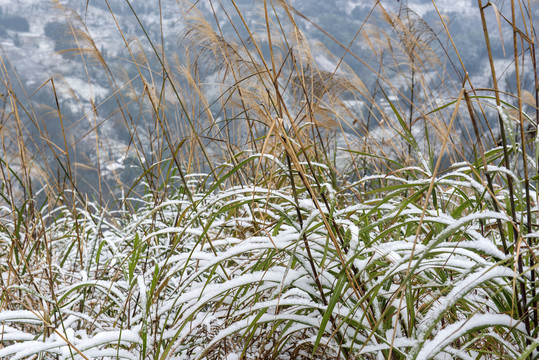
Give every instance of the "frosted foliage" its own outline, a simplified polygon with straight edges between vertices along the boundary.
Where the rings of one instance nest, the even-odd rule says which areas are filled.
[[[76,209],[78,228],[74,228],[74,213],[63,207],[50,212],[41,230],[49,238],[51,266],[39,262],[31,268],[33,278],[4,276],[7,294],[24,300],[0,311],[1,358],[21,359],[39,355],[46,359],[122,358],[229,359],[269,357],[280,358],[383,358],[389,349],[396,354],[407,354],[418,359],[460,357],[473,359],[479,345],[475,338],[487,336],[505,338],[506,348],[517,349],[525,326],[507,312],[500,297],[511,298],[515,279],[514,258],[504,255],[499,231],[484,232],[485,227],[511,221],[505,213],[482,208],[462,208],[460,204],[480,195],[486,187],[470,176],[469,167],[456,165],[445,175],[435,178],[368,177],[351,186],[370,186],[383,178],[391,190],[401,184],[417,190],[432,183],[438,202],[421,209],[396,194],[388,199],[375,195],[360,203],[352,194],[336,192],[328,182],[322,186],[330,201],[326,207],[303,191],[296,201],[290,188],[274,189],[261,186],[221,188],[207,180],[208,189],[198,188],[190,201],[181,191],[157,202],[148,195],[132,215],[122,211],[114,213]],[[54,281],[38,281],[40,275],[52,269]],[[5,252],[10,241],[3,237],[0,249]],[[16,231],[5,216],[4,221],[8,232]],[[491,168],[491,172],[507,172],[505,168]],[[265,207],[264,213],[250,210]],[[332,224],[330,233],[324,219]]]

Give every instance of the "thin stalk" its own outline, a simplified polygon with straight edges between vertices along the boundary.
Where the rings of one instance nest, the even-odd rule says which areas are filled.
[[[500,95],[496,73],[488,29],[484,12],[485,8],[488,4],[484,7],[481,0],[478,0],[478,5],[479,7],[485,42],[487,49],[489,62],[491,70],[491,76],[493,83],[493,88],[495,95],[496,105],[501,106]],[[515,239],[519,239],[519,231],[516,225],[517,224],[513,178],[508,174],[506,178],[509,194],[512,223]],[[498,112],[498,117],[504,157],[504,165],[508,170],[510,167],[509,157],[507,149],[507,140],[503,121],[500,114]],[[523,309],[521,307],[519,299],[516,300],[518,316],[523,316]],[[525,296],[521,300],[525,302]],[[529,324],[525,327],[529,330]],[[513,248],[517,248],[516,243]]]
[[[492,203],[495,212],[499,212],[499,207],[494,195],[495,194],[491,177],[488,171],[488,164],[486,160],[485,153],[485,149],[482,142],[473,108],[468,92],[465,91],[464,94],[468,110],[478,144],[482,162],[489,189],[493,197]],[[505,255],[509,254],[505,235],[503,231],[502,223],[500,219],[497,219],[497,224],[501,236],[504,253]]]
[[[531,32],[533,41],[529,42],[531,58],[533,68],[535,91],[535,117],[536,121],[535,126],[535,133],[537,137],[538,132],[539,110],[539,79],[537,73],[537,67],[535,47],[535,30],[532,26]],[[536,297],[536,271],[534,267],[534,260],[535,254],[531,251],[530,258],[530,269],[533,269],[531,273],[532,291],[532,297],[534,300]],[[532,304],[534,319],[534,323],[536,327],[539,324],[538,303],[536,299]],[[535,243],[531,237],[528,241],[530,249],[533,249],[535,247]],[[538,172],[539,170],[539,162],[537,165]]]
[[[307,237],[304,231],[302,236],[311,270],[313,273],[313,277],[316,285],[319,291],[324,306],[327,306],[328,304],[326,297],[324,293],[322,285],[320,281],[320,275],[318,274],[310,248]],[[301,229],[305,228],[304,227],[302,216],[299,206],[299,199],[298,199],[296,187],[291,164],[290,156],[286,154],[287,163],[292,190],[292,193],[294,198],[296,211]],[[337,340],[340,344],[344,340],[337,327],[335,318],[333,314],[330,316],[330,320],[334,333],[336,334]],[[342,349],[345,356],[348,358],[348,352],[346,349]]]
[[[526,229],[526,233],[531,232],[531,212],[528,168],[524,129],[523,117],[521,81],[519,71],[519,57],[518,38],[519,32],[516,26],[516,13],[514,0],[511,0],[511,9],[513,33],[513,49],[515,68],[516,84],[517,90],[518,110],[520,126],[520,131],[522,146],[522,155],[524,175],[524,183],[526,198],[526,210],[527,216]],[[526,278],[522,276],[520,285],[522,294],[523,309],[526,309],[527,304],[526,287]],[[528,334],[531,335],[530,322],[530,316],[529,312],[526,312],[524,320]],[[524,274],[522,254],[519,252],[517,256],[519,271]],[[526,241],[521,233],[520,241]],[[531,344],[531,340],[527,339],[527,345]]]
[[[412,59],[411,64],[412,69],[411,70],[411,90],[410,101],[409,122],[409,128],[410,134],[412,134],[413,114],[414,108],[415,76],[413,51],[412,50],[411,59]],[[408,147],[408,153],[409,159],[411,159],[412,153],[412,146],[409,142]]]

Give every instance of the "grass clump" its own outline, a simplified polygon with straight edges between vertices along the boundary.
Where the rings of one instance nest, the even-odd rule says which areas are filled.
[[[56,3],[72,30],[76,46],[63,52],[79,55],[88,75],[98,67],[110,84],[111,96],[84,114],[91,127],[79,140],[69,136],[78,123],[68,124],[53,78],[42,86],[52,86],[56,107],[51,111],[61,123],[61,136],[51,135],[31,100],[12,90],[6,65],[2,74],[7,92],[2,122],[16,125],[3,128],[2,199],[0,230],[0,358],[250,359],[535,358],[537,344],[536,243],[537,184],[536,117],[530,114],[538,108],[522,79],[535,69],[533,23],[515,18],[527,5],[521,2],[496,11],[501,31],[509,24],[513,33],[516,94],[504,93],[498,84],[485,13],[496,5],[479,6],[492,76],[492,87],[477,89],[472,83],[444,17],[439,12],[440,33],[407,7],[394,12],[376,3],[357,32],[372,53],[364,59],[287,2],[261,2],[259,21],[253,25],[235,1],[211,12],[215,19],[209,22],[190,4],[177,6],[184,28],[180,38],[183,54],[173,57],[151,35],[131,2],[124,4],[141,27],[142,39],[128,41],[117,21],[119,34],[125,39],[126,57],[113,60],[98,51],[81,16]],[[313,46],[300,29],[300,20],[316,27],[346,54],[324,53],[331,70],[320,67],[321,45]],[[107,166],[120,148],[100,127],[110,123],[130,140],[122,146],[123,172]],[[75,148],[82,142],[96,143],[91,163]],[[357,60],[362,77],[343,61]],[[122,61],[125,69],[119,73],[107,62]],[[105,119],[98,108],[115,105]],[[44,158],[32,155],[40,149]]]

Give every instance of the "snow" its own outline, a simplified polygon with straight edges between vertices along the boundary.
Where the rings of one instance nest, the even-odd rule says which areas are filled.
[[[524,324],[516,320],[505,314],[479,314],[467,319],[458,321],[440,330],[432,340],[428,340],[423,346],[415,359],[421,360],[425,359],[426,360],[431,358],[443,349],[447,345],[470,331],[495,326],[503,326],[507,328],[515,328],[525,334],[526,330]]]
[[[72,76],[64,77],[65,81],[66,82],[58,86],[61,91],[68,93],[71,89],[74,90],[78,98],[87,101],[94,101],[99,97],[103,98],[109,93],[109,89],[103,87],[99,85],[94,83],[90,84],[88,82],[76,77]]]
[[[0,312],[0,322],[23,322],[33,324],[39,324],[43,323],[42,316],[39,311],[33,312],[35,311],[21,310],[16,311],[10,310],[4,310]]]
[[[431,308],[425,316],[418,330],[420,334],[427,336],[432,328],[438,321],[442,314],[452,306],[460,299],[480,284],[497,277],[503,277],[510,278],[516,275],[512,269],[500,266],[495,266],[497,267],[483,269],[471,274],[463,279],[455,283],[452,290],[448,295],[437,300],[436,304]]]
[[[436,4],[438,6],[438,10],[442,13],[454,13],[462,15],[471,15],[477,12],[476,8],[471,0],[454,0],[450,1],[437,1]],[[428,11],[432,11],[433,9],[432,3],[423,3],[409,2],[408,6],[420,16],[424,16]]]
[[[221,340],[230,340],[252,328],[255,320],[260,326],[291,323],[284,333],[291,338],[305,332],[312,334],[303,341],[314,341],[323,315],[328,309],[321,301],[303,242],[304,233],[316,262],[324,265],[316,270],[324,292],[330,297],[342,265],[334,253],[314,202],[305,195],[299,202],[304,221],[302,229],[298,225],[295,198],[285,191],[246,186],[215,190],[212,194],[193,194],[198,203],[196,211],[186,211],[183,220],[177,221],[177,206],[188,209],[189,203],[172,197],[155,206],[150,197],[140,202],[142,209],[120,225],[108,219],[107,214],[89,206],[92,212],[82,209],[79,215],[87,218],[87,232],[99,236],[87,240],[84,257],[89,257],[98,244],[102,244],[99,268],[116,267],[114,280],[100,280],[95,270],[96,263],[86,259],[84,269],[70,274],[71,283],[56,288],[59,303],[66,304],[58,315],[63,321],[45,341],[36,341],[33,335],[17,328],[20,323],[42,325],[38,313],[25,310],[0,313],[4,339],[15,342],[0,350],[0,356],[22,358],[41,352],[68,359],[75,348],[86,356],[138,358],[141,344],[153,345],[152,324],[160,319],[168,322],[158,334],[160,341],[174,341],[175,345],[188,343],[200,336],[200,348],[192,353],[200,357]],[[516,276],[514,270],[496,263],[507,258],[494,242],[479,232],[479,218],[494,224],[497,218],[504,223],[510,221],[505,214],[481,209],[456,219],[439,208],[423,210],[411,204],[403,207],[401,201],[386,201],[373,197],[367,202],[343,207],[332,214],[337,225],[352,236],[349,252],[342,255],[353,260],[358,281],[368,293],[377,288],[377,298],[370,303],[375,317],[383,315],[382,300],[399,310],[402,321],[407,322],[411,310],[393,296],[400,290],[400,280],[411,268],[422,281],[412,286],[446,289],[442,297],[436,290],[417,300],[425,310],[414,315],[418,324],[413,337],[406,337],[401,323],[384,329],[381,338],[372,339],[349,328],[343,329],[346,345],[355,346],[362,340],[361,354],[379,354],[391,346],[406,354],[415,352],[425,359],[445,347],[438,356],[449,358],[460,351],[449,346],[459,337],[482,327],[516,325],[519,332],[523,328],[507,315],[498,315],[485,287],[492,285],[507,287]],[[347,286],[332,313],[338,320],[351,319],[357,327],[368,329],[370,325],[363,307],[354,302],[357,295]],[[257,219],[248,206],[239,206],[234,216],[214,216],[215,209],[253,200],[267,204],[269,219]],[[445,194],[442,186],[473,189],[477,185],[455,170],[437,181],[439,201],[455,196]],[[440,320],[462,298],[476,305],[473,317],[464,312],[441,328]],[[99,297],[106,297],[107,308],[129,309],[130,328],[103,312]],[[417,240],[414,232],[405,236],[401,229],[419,222],[422,217],[424,229],[438,229],[426,243],[422,233]],[[95,313],[78,312],[78,305],[83,298],[81,289],[91,290],[98,298],[85,300],[96,304]],[[146,247],[145,268],[128,269],[134,252]],[[360,222],[368,212],[371,217],[368,233],[372,243],[364,243],[365,231]],[[338,208],[341,195],[325,184],[330,201]],[[443,270],[455,273],[452,279],[441,282],[431,275]],[[252,227],[255,222],[266,231],[236,233],[238,227]],[[267,254],[276,254],[267,268],[250,265],[265,263]],[[59,214],[61,227],[66,228],[73,219]],[[331,343],[332,327],[327,327],[322,341]],[[424,187],[431,181],[427,178],[414,181],[413,186]],[[96,331],[90,332],[81,327],[81,323],[95,324]],[[452,234],[465,233],[466,237],[454,242]],[[150,298],[149,289],[159,289],[159,296]],[[241,356],[236,347],[224,356]],[[179,236],[176,248],[170,248],[170,240]],[[372,269],[384,269],[373,279]],[[285,217],[278,230],[271,227]],[[47,230],[52,240],[56,235],[55,231]],[[114,344],[126,344],[123,348],[115,349]],[[453,198],[454,206],[458,206],[459,198]],[[393,234],[394,238],[384,238],[385,234]],[[238,303],[248,305],[234,308]]]

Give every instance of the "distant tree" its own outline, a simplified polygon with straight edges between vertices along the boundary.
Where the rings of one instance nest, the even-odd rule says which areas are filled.
[[[55,46],[54,50],[59,51],[71,48],[73,47],[72,40],[72,36],[67,25],[60,22],[53,21],[47,23],[44,28],[44,32],[46,36],[55,42]]]
[[[68,27],[64,24],[59,22],[54,21],[46,23],[46,24],[44,28],[44,32],[46,36],[53,40],[57,40],[65,35],[67,28]]]
[[[19,34],[16,33],[13,38],[13,44],[17,47],[21,47],[22,44],[20,39]]]
[[[26,18],[19,16],[14,15],[12,16],[0,16],[0,21],[1,21],[4,28],[20,32],[26,32],[30,29],[28,20]]]
[[[484,35],[480,22],[476,21],[470,21],[470,18],[466,18],[458,15],[459,14],[449,14],[453,20],[450,24],[450,28],[452,31],[452,37],[455,44],[458,44],[458,48],[459,54],[463,61],[470,75],[474,75],[481,72],[484,66],[484,59],[487,59],[487,50],[484,41]],[[498,53],[503,58],[503,53],[501,47],[492,46],[495,58]],[[499,53],[495,52],[499,49]],[[495,45],[499,44],[497,41]]]

